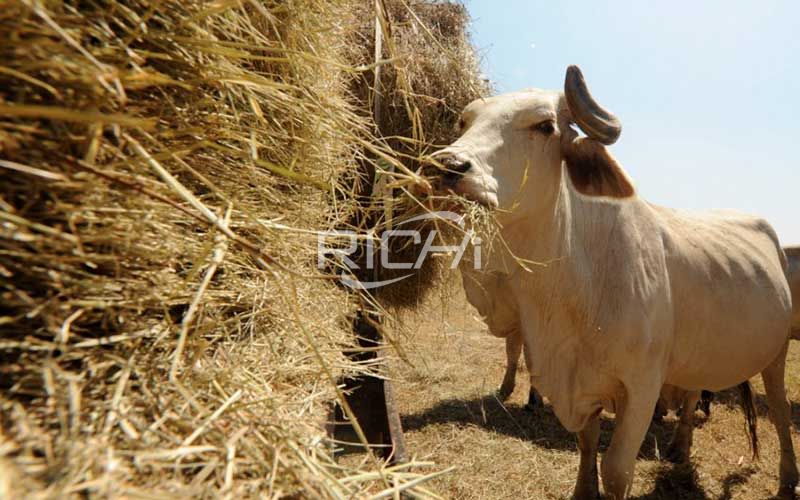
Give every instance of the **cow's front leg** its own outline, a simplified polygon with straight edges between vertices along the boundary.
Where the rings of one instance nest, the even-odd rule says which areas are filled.
[[[588,422],[585,428],[577,433],[577,442],[580,454],[580,461],[577,481],[573,496],[573,500],[595,500],[599,498],[599,492],[597,470],[597,457],[600,425],[599,414],[591,418]]]
[[[666,458],[673,463],[682,463],[689,460],[694,426],[694,417],[695,409],[700,398],[700,391],[686,391],[682,400],[682,408],[679,422],[667,451]]]
[[[517,328],[511,331],[506,337],[506,345],[507,363],[505,375],[501,386],[498,392],[498,397],[502,400],[506,400],[514,391],[519,358],[522,350],[522,337],[521,330]]]
[[[523,343],[523,350],[526,366],[529,376],[529,383],[530,381],[529,390],[528,401],[524,408],[529,411],[534,411],[541,400],[541,398],[538,394],[534,386],[533,379],[533,363],[531,354],[526,343]]]
[[[615,429],[610,446],[602,459],[601,472],[604,490],[608,498],[618,500],[626,498],[632,484],[635,461],[649,426],[659,393],[660,383],[639,381],[634,393],[629,386],[624,396],[615,405],[617,409]]]

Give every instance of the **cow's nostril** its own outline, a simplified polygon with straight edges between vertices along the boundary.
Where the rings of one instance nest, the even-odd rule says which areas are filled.
[[[471,167],[471,163],[468,161],[460,161],[456,158],[452,156],[449,156],[441,160],[442,165],[446,168],[442,174],[442,180],[444,184],[452,186],[456,184]]]
[[[471,165],[468,161],[453,168],[449,168],[442,177],[443,183],[446,185],[453,186],[459,182],[459,181],[469,169]]]
[[[461,174],[462,174],[466,173],[471,167],[471,163],[467,161],[460,164],[456,165],[451,169],[455,171]]]

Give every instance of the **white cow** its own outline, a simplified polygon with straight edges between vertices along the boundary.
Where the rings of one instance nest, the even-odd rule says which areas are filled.
[[[739,384],[760,372],[780,443],[780,496],[792,497],[799,478],[790,433],[790,416],[784,388],[784,370],[791,316],[791,297],[784,272],[785,256],[770,225],[759,218],[729,213],[694,214],[655,206],[638,197],[631,180],[603,144],[612,144],[622,131],[617,118],[594,102],[577,67],[568,68],[564,92],[532,89],[475,101],[462,112],[462,137],[436,155],[448,171],[441,181],[453,191],[495,210],[505,241],[515,256],[548,264],[525,271],[502,255],[485,259],[495,270],[509,269],[510,298],[519,307],[521,331],[530,357],[535,388],[551,401],[556,416],[567,429],[578,433],[580,461],[575,498],[596,498],[598,494],[597,468],[598,414],[604,408],[616,414],[616,429],[601,466],[604,490],[612,498],[626,498],[632,482],[635,459],[646,432],[662,385],[668,384],[693,393],[702,389],[719,390]],[[576,123],[588,137],[579,137],[572,124]]]

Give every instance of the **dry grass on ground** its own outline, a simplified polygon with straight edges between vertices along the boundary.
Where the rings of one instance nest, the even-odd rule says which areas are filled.
[[[426,321],[415,324],[410,318],[407,324],[412,333],[405,343],[411,365],[398,363],[395,367],[401,412],[409,450],[417,459],[434,461],[441,466],[457,466],[455,471],[440,477],[426,486],[445,497],[463,499],[515,498],[558,499],[569,498],[578,466],[578,455],[573,435],[562,429],[549,406],[531,414],[523,410],[528,385],[525,371],[521,362],[516,392],[504,406],[492,396],[501,381],[505,365],[503,341],[490,336],[472,308],[461,298],[449,301],[444,308],[439,304],[430,305]],[[677,467],[658,459],[659,451],[665,449],[676,422],[674,418],[651,426],[637,462],[632,497],[652,499],[766,499],[777,490],[778,444],[774,429],[767,417],[761,381],[754,379],[759,415],[760,461],[751,461],[743,420],[734,391],[719,395],[708,421],[699,420],[696,430],[691,465]],[[787,384],[795,426],[800,424],[800,345],[792,343],[787,372]],[[613,416],[602,421],[601,454],[607,449],[613,428]]]

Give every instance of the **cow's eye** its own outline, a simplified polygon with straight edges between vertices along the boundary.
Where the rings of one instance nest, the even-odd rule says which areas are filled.
[[[555,129],[554,121],[549,120],[544,121],[533,125],[532,128],[533,130],[547,135],[554,133]]]

